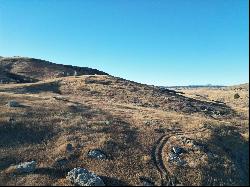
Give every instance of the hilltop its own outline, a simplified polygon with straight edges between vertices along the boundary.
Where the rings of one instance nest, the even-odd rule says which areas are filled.
[[[249,142],[247,105],[240,105],[239,101],[245,101],[248,96],[244,89],[239,94],[241,99],[231,102],[233,96],[231,90],[213,90],[214,94],[204,98],[195,96],[193,92],[187,93],[188,90],[170,90],[165,88],[138,83],[109,75],[97,70],[52,64],[44,61],[18,57],[18,61],[12,62],[14,58],[0,58],[1,69],[5,72],[24,77],[29,80],[17,81],[13,80],[0,85],[0,185],[73,185],[67,178],[68,172],[77,167],[85,168],[99,176],[106,185],[220,185],[249,185]],[[14,169],[16,165],[34,160],[38,165],[32,172],[24,173],[16,173]],[[229,97],[225,97],[225,102],[218,102],[220,94],[215,95],[215,91]],[[102,159],[95,158],[89,154],[95,151],[100,152]],[[2,79],[10,79],[8,74],[0,74]],[[56,75],[62,71],[72,73],[61,76]],[[75,70],[79,72],[76,76],[72,76]],[[203,90],[198,93],[197,88],[195,94],[201,94]],[[31,70],[27,65],[31,65]]]
[[[0,57],[0,82],[5,83],[24,83],[35,82],[51,78],[63,77],[77,75],[109,75],[106,73],[98,70],[85,67],[79,67],[68,65],[57,64],[47,61],[38,59],[23,57]]]

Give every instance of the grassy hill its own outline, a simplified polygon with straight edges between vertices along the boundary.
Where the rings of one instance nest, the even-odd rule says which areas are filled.
[[[85,67],[79,67],[68,65],[56,64],[51,62],[38,59],[31,58],[17,57],[5,57],[7,58],[2,57],[1,59],[0,57],[0,82],[5,83],[13,82],[14,83],[21,83],[36,82],[40,80],[44,80],[50,78],[63,77],[67,76],[71,76],[75,74],[80,75],[106,75],[108,74],[98,70]]]
[[[0,185],[72,185],[66,177],[68,171],[76,167],[83,167],[97,174],[103,180],[106,185],[142,185],[146,183],[157,185],[181,184],[186,185],[249,185],[249,133],[248,116],[240,110],[234,102],[217,103],[209,98],[205,99],[196,97],[192,94],[175,92],[164,88],[146,85],[101,73],[97,75],[92,70],[89,76],[82,68],[83,75],[75,76],[49,76],[55,74],[65,66],[56,65],[41,61],[37,62],[41,67],[34,71],[27,68],[24,61],[14,65],[6,59],[1,61],[1,67],[11,73],[35,80],[30,82],[10,83],[0,84]],[[38,163],[36,170],[30,173],[16,173],[11,169],[14,165],[33,160]],[[99,149],[106,155],[106,159],[100,160],[88,157],[89,150]],[[171,161],[172,147],[179,147],[182,151],[177,160]],[[14,100],[19,103],[19,107],[9,107],[8,102]],[[203,90],[194,94],[203,94]],[[227,90],[220,94],[226,95]],[[8,69],[6,64],[12,64]],[[72,146],[70,152],[67,148]],[[35,71],[44,73],[37,74]],[[247,105],[244,110],[248,110]],[[61,159],[62,164],[58,164]]]

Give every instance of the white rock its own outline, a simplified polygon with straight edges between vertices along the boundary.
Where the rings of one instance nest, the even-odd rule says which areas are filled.
[[[104,182],[103,181],[100,177],[93,173],[88,171],[87,169],[81,168],[74,168],[74,169],[69,172],[68,171],[67,179],[68,179],[73,183],[76,185],[83,186],[105,186]]]
[[[100,150],[96,149],[92,150],[91,149],[88,153],[88,155],[89,157],[102,160],[102,159],[106,159],[107,157],[105,153]]]
[[[19,173],[27,173],[32,172],[36,169],[36,165],[37,165],[36,161],[33,161],[29,162],[25,162],[20,164],[16,166],[16,171]]]

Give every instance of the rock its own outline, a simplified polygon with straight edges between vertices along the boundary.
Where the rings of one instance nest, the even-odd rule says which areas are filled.
[[[168,157],[169,155],[169,159],[167,160],[171,161],[175,161],[179,158],[177,154],[173,153],[169,153]]]
[[[186,144],[191,147],[194,147],[195,145],[194,141],[189,139],[186,141]]]
[[[184,149],[179,147],[173,147],[172,150],[172,152],[178,155],[182,154],[184,151]]]
[[[208,110],[206,106],[202,106],[200,107],[201,111],[207,111]]]
[[[177,164],[175,165],[181,166],[186,165],[186,161],[183,160],[179,157],[180,156],[174,153],[170,153],[169,156],[168,162],[169,160],[170,164],[171,162]]]
[[[152,125],[152,122],[150,121],[144,121],[144,124],[148,126]]]
[[[221,113],[220,111],[214,111],[215,116],[216,115],[219,115],[220,117]]]
[[[182,160],[180,157],[180,155],[186,152],[183,148],[179,147],[175,147],[177,146],[173,147],[172,147],[171,151],[168,156],[169,156],[168,161],[170,162],[174,162],[176,165],[181,166],[186,165],[186,161]]]
[[[200,143],[196,142],[195,142],[193,146],[193,150],[195,151],[199,151],[208,152],[207,147],[204,145]]]
[[[74,169],[69,172],[68,171],[67,177],[73,184],[81,186],[105,186],[104,182],[103,181],[100,177],[84,168],[74,168]]]
[[[74,72],[74,76],[77,76],[78,74],[76,70]]]
[[[98,149],[93,149],[95,150],[91,150],[88,152],[88,156],[92,158],[102,160],[103,159],[107,159],[107,155],[102,151]]]
[[[16,171],[19,173],[27,173],[32,172],[36,169],[36,165],[37,165],[36,161],[33,161],[29,162],[25,162],[20,164],[16,166]]]
[[[105,121],[106,126],[107,125],[111,125],[111,122],[109,121]]]
[[[13,100],[10,101],[6,104],[10,107],[20,107],[20,105],[17,101]]]

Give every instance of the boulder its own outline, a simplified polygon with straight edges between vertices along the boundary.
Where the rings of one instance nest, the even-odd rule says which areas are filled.
[[[84,168],[74,168],[74,169],[69,172],[68,171],[67,177],[74,185],[85,186],[105,186],[104,182],[103,181],[100,177]]]
[[[103,159],[107,159],[107,155],[102,151],[98,149],[92,149],[94,150],[90,150],[88,153],[88,156],[92,158],[102,160]]]
[[[20,164],[16,166],[16,172],[21,173],[29,173],[35,171],[37,163],[35,162],[37,161],[32,161],[30,162],[25,162]]]
[[[10,107],[19,107],[20,105],[17,101],[13,100],[10,101],[6,104]]]

